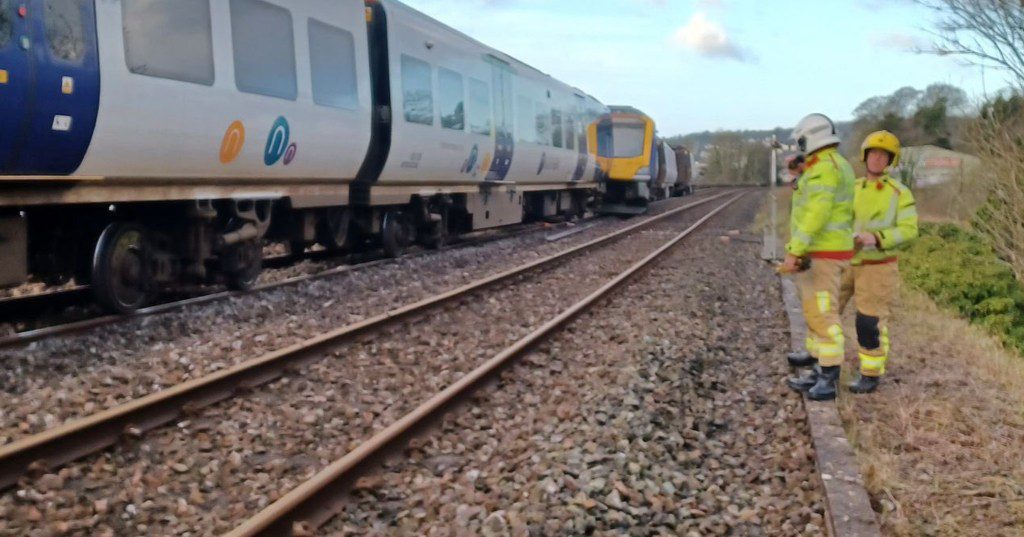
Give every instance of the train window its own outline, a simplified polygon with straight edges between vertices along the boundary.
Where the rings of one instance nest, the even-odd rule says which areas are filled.
[[[563,135],[562,114],[560,110],[554,109],[551,111],[552,141],[552,145],[557,148],[563,148]]]
[[[433,107],[432,73],[431,67],[427,62],[402,54],[401,59],[402,82],[404,101],[404,115],[407,122],[428,125],[433,125],[434,112]]]
[[[493,112],[491,104],[491,95],[489,86],[484,82],[470,77],[468,83],[469,88],[468,111],[468,118],[470,131],[474,133],[490,136],[492,134],[493,116]]]
[[[83,18],[83,3],[79,0],[47,0],[44,4],[44,14],[45,32],[51,55],[58,59],[70,62],[78,63],[83,59],[86,50],[85,35],[85,22]]]
[[[575,150],[575,144],[577,136],[575,118],[567,114],[566,120],[565,141],[565,147],[570,150]]]
[[[11,39],[13,31],[13,24],[12,7],[9,0],[0,0],[0,47],[5,46]]]
[[[533,101],[527,97],[522,96],[518,96],[516,103],[516,127],[517,141],[531,144],[536,142],[534,110],[533,109]]]
[[[239,91],[291,100],[297,99],[297,86],[294,32],[291,14],[289,10],[261,0],[230,0],[230,7],[233,51],[236,85]]]
[[[438,68],[439,102],[441,118],[441,124],[443,128],[455,130],[465,130],[465,106],[463,78],[459,73],[443,68]]]
[[[632,158],[642,156],[645,148],[646,126],[641,123],[614,123],[613,127],[612,137],[614,141],[613,146],[613,158]]]
[[[318,105],[345,109],[356,109],[358,105],[358,97],[354,37],[350,32],[324,23],[315,19],[309,19],[308,24],[313,101]]]
[[[130,72],[138,74],[212,86],[215,78],[212,42],[210,0],[177,0],[173,2],[162,2],[158,0],[124,0],[122,4],[124,42],[126,63]],[[153,39],[153,35],[160,35],[160,40]]]
[[[552,141],[550,125],[551,113],[550,108],[545,104],[539,102],[535,104],[535,119],[537,143],[544,146],[550,146]]]

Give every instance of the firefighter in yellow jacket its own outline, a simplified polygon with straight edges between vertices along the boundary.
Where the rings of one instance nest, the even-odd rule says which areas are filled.
[[[910,190],[888,174],[889,167],[897,164],[900,156],[900,143],[897,137],[888,131],[878,131],[867,136],[861,147],[861,156],[866,166],[867,176],[856,181],[854,210],[855,214],[854,228],[857,251],[852,263],[852,268],[844,273],[840,295],[841,310],[852,296],[857,311],[856,326],[859,349],[860,375],[849,387],[852,393],[869,393],[875,390],[884,374],[889,351],[889,336],[887,323],[892,305],[898,296],[900,279],[895,248],[918,237],[918,217],[913,196]]]
[[[809,355],[805,361],[792,364],[798,366],[817,365],[811,375],[790,379],[789,384],[794,389],[807,391],[809,398],[816,400],[834,399],[844,353],[845,340],[839,316],[841,278],[854,256],[853,210],[855,175],[849,162],[836,150],[840,142],[832,120],[821,114],[810,114],[800,121],[792,134],[806,160],[793,198],[789,241],[786,246],[787,256],[779,272],[795,273],[809,332],[806,344]]]

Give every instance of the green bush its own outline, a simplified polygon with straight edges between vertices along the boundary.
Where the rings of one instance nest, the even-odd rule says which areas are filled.
[[[1024,287],[1015,277],[1009,265],[999,259],[993,249],[984,243],[980,237],[954,224],[922,224],[921,237],[901,255],[901,271],[906,282],[925,292],[941,305],[953,308],[975,323],[985,327],[1003,340],[1006,344],[1024,352]]]

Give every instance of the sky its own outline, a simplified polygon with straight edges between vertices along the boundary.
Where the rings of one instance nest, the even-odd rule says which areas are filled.
[[[975,101],[1006,86],[1006,77],[994,69],[982,69],[955,58],[918,53],[931,44],[932,13],[908,0],[522,0],[404,0],[407,4],[491,46],[587,92],[607,104],[633,104],[653,117],[662,136],[709,130],[788,128],[809,112],[821,112],[837,120],[851,119],[854,108],[868,97],[888,94],[905,85],[921,89],[937,81],[962,87]]]

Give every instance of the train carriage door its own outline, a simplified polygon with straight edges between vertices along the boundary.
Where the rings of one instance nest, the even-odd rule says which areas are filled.
[[[73,173],[81,163],[91,139],[97,116],[100,84],[94,0],[0,0],[0,117],[0,175],[65,175]],[[10,39],[4,43],[9,28]]]
[[[574,137],[575,143],[578,150],[577,155],[577,164],[572,177],[573,183],[581,180],[585,172],[588,159],[586,135],[580,127],[581,119],[584,114],[585,101],[582,95],[574,94],[573,104],[570,114],[570,125],[567,136]]]
[[[513,72],[509,64],[489,55],[487,59],[492,68],[492,103],[495,123],[494,127],[495,153],[486,177],[487,181],[504,181],[510,168],[514,152],[514,140],[512,130],[513,100]]]

